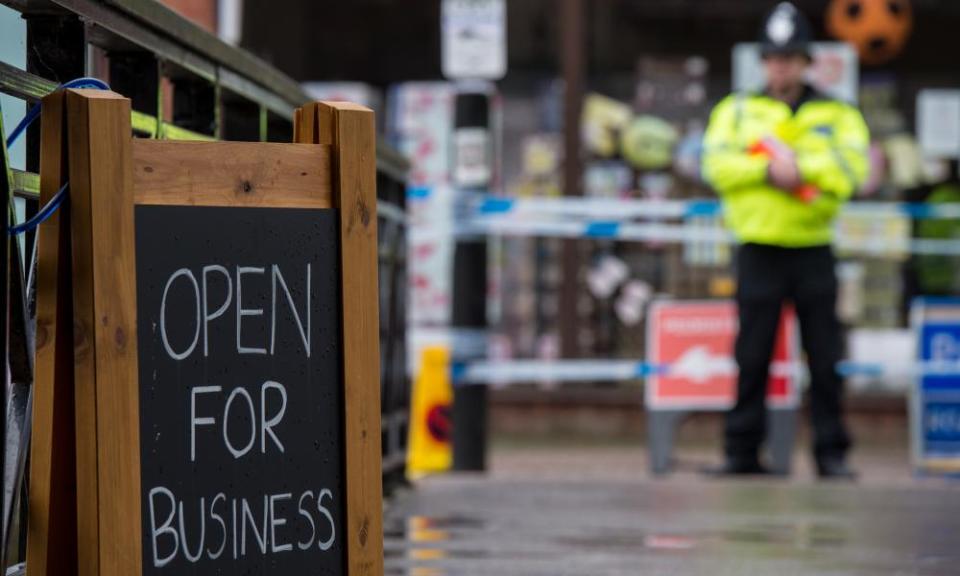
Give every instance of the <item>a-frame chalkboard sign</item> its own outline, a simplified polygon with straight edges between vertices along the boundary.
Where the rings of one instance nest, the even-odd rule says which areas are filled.
[[[296,143],[170,142],[132,138],[129,100],[110,92],[73,90],[51,94],[42,102],[41,201],[46,202],[69,180],[69,202],[41,226],[38,270],[36,382],[28,528],[28,571],[35,576],[90,576],[255,574],[381,576],[382,529],[374,119],[370,110],[344,103],[313,103],[296,112]]]

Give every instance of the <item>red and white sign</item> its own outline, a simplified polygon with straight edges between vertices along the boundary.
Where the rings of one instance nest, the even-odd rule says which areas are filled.
[[[646,382],[646,407],[653,409],[677,409],[722,410],[730,408],[735,403],[736,393],[737,369],[733,353],[738,324],[736,303],[729,300],[709,301],[659,301],[652,304],[647,327],[647,362],[660,366],[668,366],[665,373],[651,375]],[[787,408],[799,405],[798,375],[799,357],[796,315],[790,307],[784,307],[771,364],[767,403],[769,407]]]

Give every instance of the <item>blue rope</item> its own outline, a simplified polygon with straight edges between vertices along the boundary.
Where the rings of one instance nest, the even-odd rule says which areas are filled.
[[[23,223],[10,227],[7,231],[8,235],[13,236],[18,235],[33,230],[55,213],[67,197],[68,183],[65,183],[49,202],[36,214],[31,218]]]
[[[40,110],[40,104],[37,104],[30,109],[21,121],[13,130],[7,138],[6,143],[7,149],[11,148],[16,141],[23,133],[30,124],[39,116]]]
[[[10,148],[23,133],[40,115],[41,105],[38,103],[30,109],[22,120],[13,130],[7,138],[6,143],[7,148]],[[103,90],[110,90],[109,86],[104,82],[96,78],[88,77],[83,77],[65,83],[58,87],[58,89],[78,88],[93,88]]]
[[[68,183],[65,183],[49,202],[34,216],[25,222],[7,229],[7,234],[13,236],[33,230],[50,217],[63,203],[67,197]],[[28,112],[6,139],[6,145],[9,149],[34,121],[40,116],[41,104],[37,103]],[[89,77],[84,77],[69,81],[59,86],[58,89],[81,88],[93,88],[101,90],[110,90],[109,85],[101,80]]]

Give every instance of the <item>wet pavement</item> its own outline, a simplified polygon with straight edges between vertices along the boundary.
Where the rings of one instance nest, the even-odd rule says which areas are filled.
[[[530,466],[533,452],[494,459],[493,472],[485,476],[448,476],[425,479],[393,501],[385,517],[387,574],[416,576],[569,575],[602,576],[651,574],[772,575],[801,575],[960,574],[960,482],[920,481],[874,473],[858,484],[817,483],[800,471],[793,480],[713,481],[685,472],[663,479],[648,478],[642,467],[627,478],[625,468],[604,470],[605,463],[625,460],[602,450],[590,450],[572,458],[568,452],[557,452],[553,462],[541,452],[538,464]]]

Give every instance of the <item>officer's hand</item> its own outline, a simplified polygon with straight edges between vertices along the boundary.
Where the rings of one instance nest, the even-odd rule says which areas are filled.
[[[775,156],[770,161],[768,168],[768,180],[771,185],[786,191],[791,191],[801,185],[802,181],[796,163],[794,159]]]

